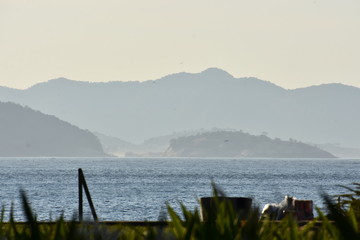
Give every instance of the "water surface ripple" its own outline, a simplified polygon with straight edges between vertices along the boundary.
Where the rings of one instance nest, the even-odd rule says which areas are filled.
[[[179,202],[183,202],[188,209],[199,207],[197,198],[211,195],[211,181],[215,182],[228,196],[252,197],[255,204],[261,207],[266,203],[279,202],[286,195],[291,195],[301,199],[312,199],[316,206],[323,207],[319,192],[323,191],[331,195],[347,191],[337,185],[349,185],[354,182],[360,182],[360,160],[356,159],[220,159],[152,158],[148,159],[140,158],[0,158],[0,202],[5,208],[7,221],[11,204],[14,203],[15,219],[19,221],[24,220],[19,199],[19,190],[23,188],[27,193],[32,207],[37,214],[39,220],[57,219],[63,212],[66,219],[70,220],[77,213],[78,203],[78,194],[77,171],[79,167],[83,169],[94,203],[98,215],[101,220],[157,220],[167,202],[179,212]],[[86,217],[90,217],[90,212],[86,200],[84,208]]]

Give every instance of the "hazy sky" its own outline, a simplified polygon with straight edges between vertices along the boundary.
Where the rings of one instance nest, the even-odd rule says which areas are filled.
[[[0,0],[0,86],[26,88],[36,83],[59,77],[83,81],[127,81],[156,79],[171,73],[182,72],[199,72],[211,67],[223,68],[235,77],[254,76],[274,83],[285,88],[295,88],[333,82],[337,82],[360,87],[360,0],[205,0],[47,0]]]

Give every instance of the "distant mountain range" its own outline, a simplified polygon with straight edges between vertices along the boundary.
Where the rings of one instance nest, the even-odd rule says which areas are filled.
[[[6,103],[0,102],[0,157],[104,157],[109,155],[105,154],[99,141],[93,134],[88,131],[76,127],[53,116],[46,115],[37,111],[12,103]]]
[[[360,101],[360,88],[338,84],[328,84],[292,90],[287,90],[268,82],[255,78],[235,78],[221,69],[211,68],[199,73],[181,73],[169,75],[157,80],[153,80],[142,82],[119,82],[95,83],[74,81],[63,78],[56,79],[35,85],[29,89],[21,90],[0,87],[0,101],[10,101],[31,107],[44,113],[52,115],[82,128],[101,133],[134,143],[140,143],[146,139],[182,131],[208,129],[216,128],[242,130],[256,135],[266,132],[269,137],[287,139],[292,138],[303,142],[322,143],[336,143],[347,147],[360,148],[360,112],[357,105]]]

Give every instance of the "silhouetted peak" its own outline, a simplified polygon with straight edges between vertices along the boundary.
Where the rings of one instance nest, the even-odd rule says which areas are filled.
[[[206,81],[211,80],[219,80],[230,79],[234,79],[234,77],[227,72],[221,69],[217,68],[209,68],[199,73],[192,73],[182,72],[168,75],[158,80],[162,81],[164,80],[166,81],[170,80],[174,81],[181,80],[182,82],[188,80],[194,81],[197,80],[202,80]]]
[[[319,88],[335,90],[343,89],[347,90],[354,89],[358,89],[359,91],[359,88],[354,86],[344,84],[340,83],[328,83],[326,84],[322,84],[314,87],[319,87]]]
[[[228,78],[232,78],[234,77],[227,72],[221,69],[217,68],[209,68],[200,73],[202,75],[211,78],[216,78],[221,79]]]
[[[57,78],[48,80],[51,81],[68,81],[69,79],[63,77],[59,77]]]
[[[70,82],[74,81],[63,77],[59,77],[59,78],[52,79],[47,81],[47,83],[62,83],[66,82]]]
[[[325,84],[310,86],[311,87],[300,88],[292,90],[293,92],[297,92],[297,93],[301,92],[305,92],[317,94],[339,94],[341,93],[346,95],[349,96],[349,94],[356,94],[356,95],[360,93],[360,88],[355,87],[353,86],[347,85],[340,83],[327,83],[329,84]]]
[[[71,80],[63,77],[59,77],[61,78],[57,78],[49,80],[48,81],[39,83],[34,85],[27,89],[29,89],[30,90],[46,88],[56,88],[64,86],[69,86],[69,83],[81,83],[83,82]]]

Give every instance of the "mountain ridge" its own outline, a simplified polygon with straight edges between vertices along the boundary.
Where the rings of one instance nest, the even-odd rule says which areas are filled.
[[[141,82],[118,82],[96,83],[73,81],[77,83],[58,80],[59,85],[50,88],[50,83],[41,83],[48,88],[45,92],[39,87],[8,93],[0,89],[0,101],[12,101],[58,117],[83,128],[113,136],[132,142],[137,143],[149,138],[177,132],[200,129],[229,128],[241,130],[254,134],[258,134],[265,131],[271,136],[283,139],[293,138],[305,142],[327,143],[332,142],[341,144],[350,147],[360,147],[360,128],[356,124],[360,119],[360,113],[354,110],[354,104],[360,102],[360,89],[352,86],[344,85],[331,85],[327,84],[292,90],[287,90],[269,82],[254,78],[235,78],[222,70],[212,69],[197,73],[183,73],[168,75],[160,79]]]
[[[119,80],[103,82],[95,82],[75,80],[65,77],[60,77],[48,80],[48,81],[37,83],[25,89],[21,89],[13,88],[5,86],[0,86],[0,89],[4,89],[20,91],[25,91],[38,86],[45,85],[50,83],[59,82],[66,82],[79,83],[101,85],[112,84],[117,83],[121,84],[144,83],[160,81],[164,80],[180,78],[192,76],[213,76],[222,77],[226,76],[230,79],[245,79],[258,80],[264,83],[268,83],[269,84],[285,90],[290,91],[306,89],[315,87],[332,86],[336,85],[353,88],[360,89],[358,87],[341,83],[327,83],[315,85],[311,85],[306,87],[302,87],[293,89],[286,89],[269,81],[263,80],[256,77],[243,77],[237,78],[232,75],[226,71],[222,69],[214,67],[210,67],[198,73],[182,72],[174,73],[166,75],[160,78],[154,80],[150,80],[138,81],[139,80],[131,81],[123,81]]]

